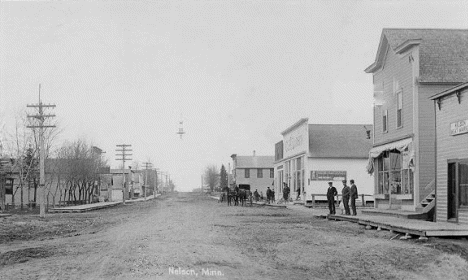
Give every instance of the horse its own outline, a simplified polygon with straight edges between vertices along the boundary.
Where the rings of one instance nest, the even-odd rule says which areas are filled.
[[[244,206],[246,198],[247,198],[246,194],[246,190],[242,189],[240,189],[237,194],[239,202],[241,206]]]
[[[231,206],[233,201],[234,201],[234,205],[237,205],[237,194],[235,192],[229,191],[227,194],[227,200],[228,206]]]
[[[252,206],[252,194],[250,190],[246,190],[243,189],[239,190],[238,195],[238,196],[242,207],[243,206],[247,204],[247,201],[250,201],[250,206]]]
[[[222,192],[220,195],[219,200],[218,198],[218,203],[220,203],[224,202],[224,201],[226,197],[226,193]]]

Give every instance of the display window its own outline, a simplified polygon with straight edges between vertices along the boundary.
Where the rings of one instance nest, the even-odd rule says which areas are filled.
[[[377,190],[379,194],[413,194],[414,182],[413,174],[413,170],[407,166],[405,167],[403,164],[403,158],[402,153],[396,150],[392,151],[387,151],[383,152],[377,160],[378,162],[378,188]]]

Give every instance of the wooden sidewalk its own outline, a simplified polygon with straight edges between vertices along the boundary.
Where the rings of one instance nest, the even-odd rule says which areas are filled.
[[[48,212],[53,213],[79,213],[96,210],[115,206],[121,204],[122,204],[122,200],[117,202],[102,202],[87,204],[72,206],[54,208],[48,209]]]
[[[53,213],[78,213],[96,210],[115,206],[123,203],[121,202],[123,201],[118,201],[116,202],[102,202],[87,204],[73,206],[61,207],[53,208],[48,210],[48,212]],[[126,204],[151,200],[160,196],[158,193],[155,197],[152,195],[145,198],[139,198],[125,201]]]
[[[346,215],[333,215],[321,214],[320,216],[331,220],[352,222],[378,229],[387,230],[422,237],[455,237],[468,236],[468,226],[451,223],[433,222],[421,220],[398,218],[399,217],[363,215],[352,216]]]

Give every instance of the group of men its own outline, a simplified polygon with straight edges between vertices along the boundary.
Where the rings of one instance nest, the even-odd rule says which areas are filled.
[[[349,202],[351,202],[352,215],[357,215],[356,208],[356,200],[358,197],[358,192],[354,180],[350,180],[351,187],[347,185],[347,181],[343,180],[342,198],[342,202],[345,210],[345,215],[351,215],[350,209]],[[327,193],[327,197],[330,214],[336,214],[335,205],[335,198],[338,194],[337,189],[334,187],[332,182],[328,182],[329,186]]]
[[[275,194],[274,190],[270,189],[270,187],[268,187],[266,193],[266,199],[268,204],[275,202]],[[259,194],[257,189],[256,189],[253,194],[253,196],[256,202],[260,201],[258,200],[263,200],[263,193]]]

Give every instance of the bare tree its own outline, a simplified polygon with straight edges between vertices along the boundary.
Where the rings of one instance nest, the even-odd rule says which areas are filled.
[[[24,110],[17,113],[15,118],[14,131],[8,135],[5,147],[7,152],[13,160],[12,171],[17,174],[18,183],[14,185],[12,195],[12,205],[15,206],[15,196],[18,190],[20,191],[20,207],[23,208],[24,204],[24,187],[35,175],[35,171],[37,166],[35,158],[37,158],[37,150],[35,149],[33,133],[27,128],[28,122]],[[28,187],[28,200],[30,200],[30,192]]]
[[[92,202],[93,196],[98,194],[99,173],[101,168],[106,163],[102,159],[100,154],[94,152],[93,146],[89,144],[82,138],[73,142],[65,142],[59,150],[56,159],[58,166],[55,171],[56,185],[60,194],[60,201],[72,201],[76,204],[88,203]]]
[[[205,168],[204,175],[204,181],[209,187],[211,192],[213,192],[214,188],[219,184],[220,177],[218,169],[215,165],[209,165]]]

